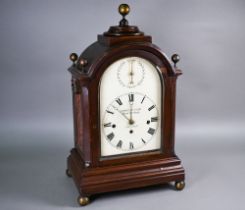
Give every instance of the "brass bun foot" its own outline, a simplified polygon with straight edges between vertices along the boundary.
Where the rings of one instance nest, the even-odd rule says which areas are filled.
[[[79,196],[78,198],[78,202],[80,206],[84,206],[88,204],[89,204],[90,200],[89,197],[87,197]]]
[[[68,177],[72,177],[71,173],[70,173],[69,169],[66,169],[66,174]]]
[[[176,181],[175,184],[175,189],[181,191],[179,190],[183,190],[185,186],[185,182],[183,181]]]

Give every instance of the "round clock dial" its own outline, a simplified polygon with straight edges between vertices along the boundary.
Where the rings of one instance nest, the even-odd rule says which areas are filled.
[[[129,88],[133,88],[142,83],[144,79],[144,74],[145,72],[143,63],[138,59],[131,58],[133,59],[129,59],[123,62],[122,62],[117,70],[117,76],[118,80],[121,85]]]
[[[154,102],[147,96],[143,94],[139,93],[130,92],[130,93],[122,95],[116,98],[110,104],[105,111],[105,115],[103,121],[103,125],[104,133],[108,141],[114,148],[125,151],[133,151],[140,148],[145,146],[153,137],[157,130],[158,126],[158,121],[159,117],[158,110]]]
[[[114,62],[104,71],[100,84],[100,118],[101,132],[100,136],[101,140],[101,154],[104,158],[106,156],[119,155],[157,150],[161,149],[161,127],[162,121],[161,117],[162,103],[162,91],[163,89],[160,76],[157,67],[147,60],[139,57],[125,57]]]

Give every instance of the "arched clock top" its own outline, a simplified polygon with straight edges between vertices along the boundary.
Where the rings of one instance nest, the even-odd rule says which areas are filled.
[[[83,80],[88,80],[92,79],[96,75],[102,75],[104,70],[108,66],[116,60],[128,56],[138,56],[149,60],[156,64],[160,69],[162,74],[166,77],[177,76],[181,74],[181,70],[176,68],[176,63],[178,62],[179,56],[176,54],[171,57],[175,65],[172,65],[169,59],[157,46],[153,44],[148,42],[144,43],[129,43],[131,44],[124,43],[119,44],[113,47],[103,45],[98,42],[96,42],[91,45],[81,54],[77,60],[68,70],[76,77]]]

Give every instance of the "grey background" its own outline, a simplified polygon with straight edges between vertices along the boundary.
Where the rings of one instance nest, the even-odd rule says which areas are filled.
[[[142,31],[153,36],[153,40],[169,57],[177,51],[181,57],[180,67],[185,74],[178,79],[177,99],[176,152],[181,158],[187,174],[185,191],[176,192],[169,186],[163,186],[103,195],[98,196],[93,204],[86,207],[86,209],[216,209],[228,210],[233,209],[242,210],[245,206],[244,200],[245,190],[244,178],[245,174],[245,113],[244,109],[245,97],[244,67],[245,52],[245,0],[206,0],[164,1],[157,0],[147,1],[125,1],[131,5],[131,12],[128,16],[130,24],[139,26]],[[71,209],[78,206],[76,202],[77,191],[71,179],[65,177],[66,158],[73,143],[72,116],[70,76],[66,70],[71,63],[68,59],[69,52],[79,53],[96,40],[96,36],[107,30],[110,25],[116,25],[120,18],[117,12],[117,8],[121,1],[105,0],[101,1],[63,0],[0,0],[0,7],[0,173],[0,209]]]

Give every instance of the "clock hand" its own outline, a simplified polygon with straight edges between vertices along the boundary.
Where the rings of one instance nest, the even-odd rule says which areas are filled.
[[[133,84],[133,74],[134,76],[133,67],[133,59],[130,63],[130,74],[129,72],[130,78],[130,82],[128,83]]]
[[[129,99],[129,111],[130,115],[129,124],[132,124],[130,125],[134,124],[134,121],[132,117],[133,111],[133,105],[134,99],[134,95],[135,94],[131,93],[128,95]]]
[[[132,117],[133,111],[132,112],[133,108],[133,104],[134,103],[130,102],[130,113],[129,124],[134,124],[134,121]]]

